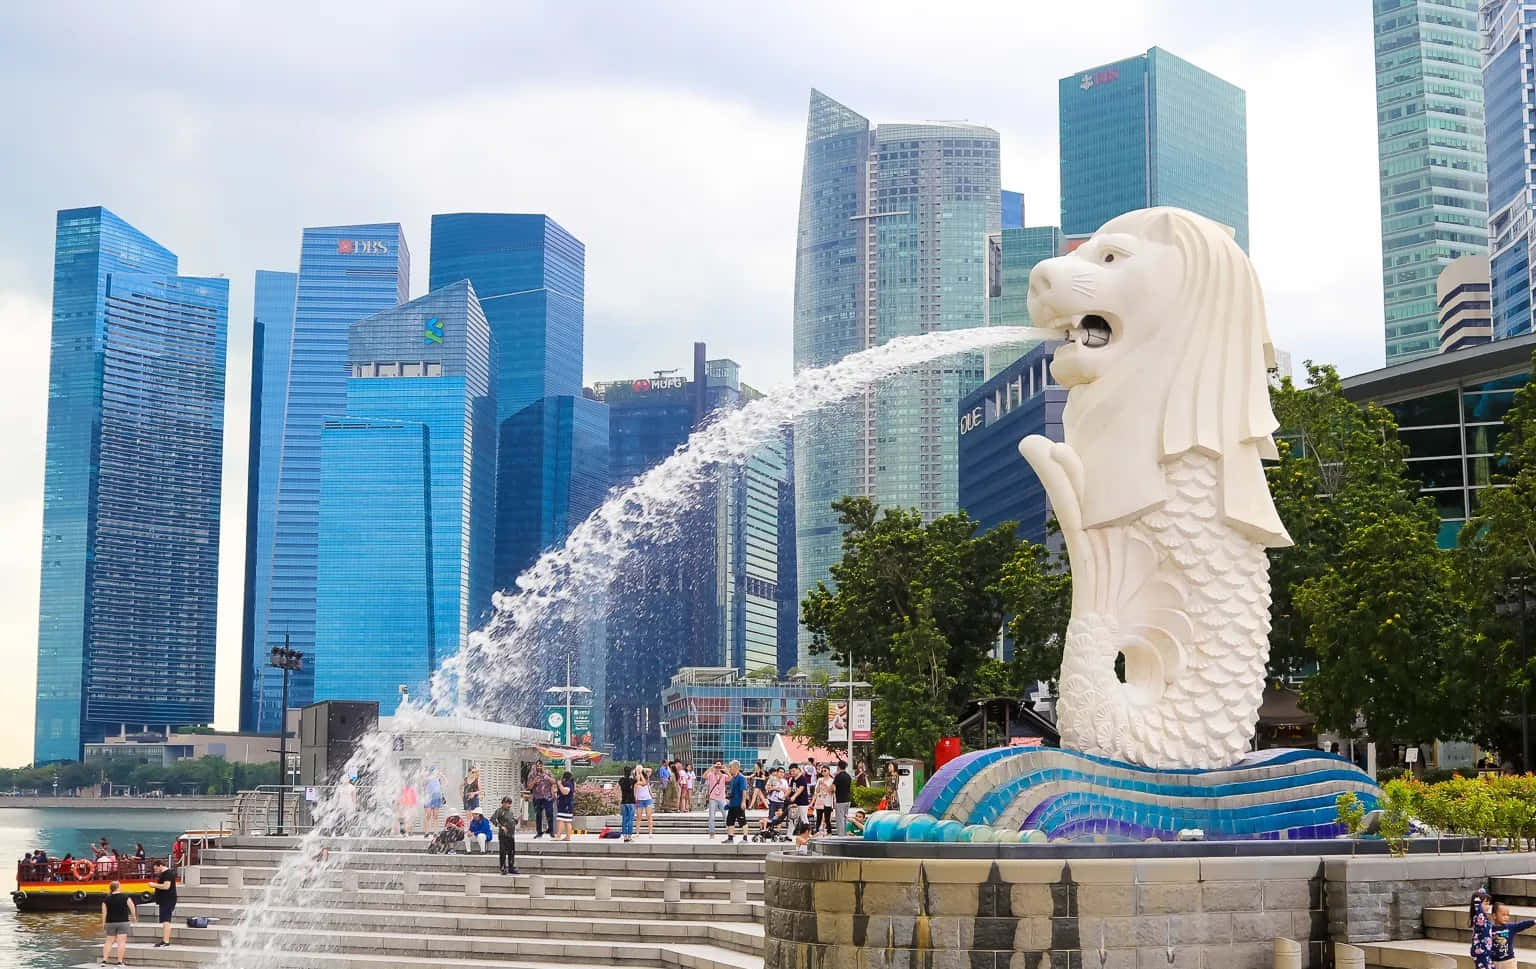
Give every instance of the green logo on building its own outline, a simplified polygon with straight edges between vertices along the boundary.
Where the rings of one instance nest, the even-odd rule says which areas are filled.
[[[424,344],[441,344],[443,341],[444,329],[442,324],[436,316],[427,320],[424,325]]]

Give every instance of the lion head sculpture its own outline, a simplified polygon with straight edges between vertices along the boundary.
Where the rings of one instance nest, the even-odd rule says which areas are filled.
[[[1031,316],[1039,327],[1062,330],[1067,342],[1056,351],[1051,374],[1070,391],[1063,419],[1066,441],[1079,453],[1086,473],[1082,497],[1083,525],[1095,527],[1123,522],[1159,505],[1167,498],[1162,464],[1194,449],[1220,459],[1222,515],[1231,525],[1270,548],[1291,544],[1277,515],[1263,473],[1261,458],[1276,456],[1272,435],[1278,425],[1269,403],[1267,376],[1273,357],[1260,287],[1250,262],[1224,226],[1182,209],[1160,207],[1135,211],[1111,220],[1073,253],[1039,263],[1031,274],[1028,299]]]

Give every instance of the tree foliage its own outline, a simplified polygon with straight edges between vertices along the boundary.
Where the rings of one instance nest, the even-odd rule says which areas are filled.
[[[1055,681],[1059,675],[1066,627],[1070,616],[1071,596],[1071,577],[1065,557],[1051,553],[1046,547],[1029,542],[1021,542],[1016,552],[1003,568],[999,581],[999,588],[1009,615],[1008,633],[1015,646],[1007,690],[991,690],[992,695],[1021,694],[1036,681]]]
[[[1272,609],[1270,672],[1275,675],[1300,675],[1315,670],[1318,658],[1309,638],[1311,620],[1296,607],[1295,594],[1307,581],[1320,577],[1339,559],[1350,537],[1385,514],[1411,515],[1418,504],[1416,483],[1406,476],[1405,450],[1397,438],[1395,420],[1388,410],[1371,402],[1360,406],[1347,399],[1335,368],[1307,362],[1309,388],[1299,388],[1288,378],[1271,393],[1271,403],[1281,428],[1276,438],[1281,460],[1266,467],[1266,476],[1280,516],[1295,544],[1288,548],[1270,550]],[[1432,510],[1425,509],[1425,522],[1433,522]]]
[[[955,677],[950,673],[951,645],[933,617],[933,593],[919,588],[910,592],[915,614],[903,620],[902,627],[893,637],[891,666],[871,674],[876,700],[873,730],[876,747],[892,756],[931,760],[936,741],[956,731]]]

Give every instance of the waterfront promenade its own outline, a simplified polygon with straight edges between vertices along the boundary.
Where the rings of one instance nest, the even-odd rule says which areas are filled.
[[[152,798],[148,797],[76,797],[39,795],[35,796],[0,796],[0,809],[23,809],[56,808],[60,809],[129,811],[144,810],[168,811],[228,812],[233,808],[236,800],[233,796],[180,796]]]

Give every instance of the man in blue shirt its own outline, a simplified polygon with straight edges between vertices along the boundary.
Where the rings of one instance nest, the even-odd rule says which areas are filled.
[[[725,825],[728,833],[724,843],[733,843],[738,834],[745,840],[746,813],[744,807],[747,788],[746,778],[742,775],[739,761],[733,760],[729,766],[730,779],[727,790],[727,808]]]

